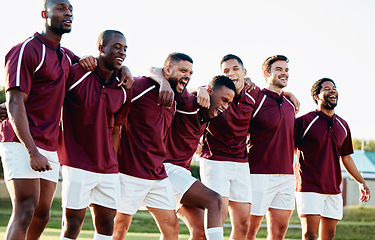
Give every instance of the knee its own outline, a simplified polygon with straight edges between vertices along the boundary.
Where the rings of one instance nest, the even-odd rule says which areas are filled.
[[[16,221],[20,224],[25,227],[28,227],[30,224],[34,215],[36,205],[30,202],[26,202],[18,206],[18,208],[21,206],[23,206],[19,209],[17,209],[15,210],[14,219]]]
[[[274,227],[271,230],[272,240],[273,238],[278,239],[283,239],[285,235],[288,228],[288,225],[279,225],[281,226]]]
[[[178,236],[179,232],[179,223],[177,218],[176,217],[175,221],[173,221],[166,223],[166,224],[163,229],[164,229],[162,234],[165,236]]]
[[[329,231],[325,234],[327,237],[327,239],[333,239],[335,235],[335,229]]]
[[[98,219],[93,220],[95,221],[95,228],[96,228],[98,233],[108,235],[112,235],[114,226],[114,219],[112,218],[102,218],[102,217]]]
[[[191,239],[198,240],[206,240],[205,232],[203,227],[201,228],[195,228],[191,229],[190,233],[191,235]]]
[[[304,233],[303,238],[305,240],[316,240],[318,236],[317,232],[306,231],[308,232]]]
[[[222,208],[222,196],[219,194],[213,191],[211,192],[209,199],[210,199],[207,203],[206,209],[211,210],[209,209],[215,210],[221,212]]]

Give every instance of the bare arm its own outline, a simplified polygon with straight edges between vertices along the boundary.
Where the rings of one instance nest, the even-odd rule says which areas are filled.
[[[0,122],[1,122],[7,118],[8,117],[7,114],[7,110],[6,105],[5,103],[1,103],[0,106]]]
[[[167,79],[165,79],[162,68],[158,68],[152,67],[150,68],[149,69],[149,78],[153,80],[159,84],[160,86],[158,101],[159,105],[163,107],[170,107],[173,105],[174,99],[174,93]]]
[[[207,90],[207,87],[203,86],[197,88],[197,102],[199,105],[208,109],[210,106],[210,97]]]
[[[12,89],[6,92],[7,102],[7,106],[9,118],[13,128],[17,136],[20,141],[25,147],[29,153],[30,157],[30,165],[33,170],[38,171],[53,170],[48,162],[47,158],[40,154],[31,135],[25,107],[25,103],[28,97],[27,94],[17,89]]]
[[[116,152],[117,155],[118,153],[118,152],[120,144],[120,138],[121,126],[114,126],[112,134],[112,141],[114,148]]]
[[[296,115],[299,111],[300,107],[300,103],[296,97],[290,92],[284,92],[284,95],[292,102],[295,107],[295,111],[296,109],[295,113]]]
[[[79,65],[87,71],[94,71],[97,66],[97,58],[96,58],[92,56],[86,56],[84,57],[78,61]]]
[[[352,158],[350,155],[346,155],[341,157],[341,161],[345,169],[354,179],[359,185],[360,195],[360,201],[363,202],[368,202],[370,199],[370,190],[367,185],[365,181],[361,175],[356,167]]]

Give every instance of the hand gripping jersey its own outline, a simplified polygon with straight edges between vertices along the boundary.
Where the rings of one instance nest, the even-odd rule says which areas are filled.
[[[341,192],[340,188],[341,180],[340,156],[345,156],[353,153],[352,139],[348,125],[343,119],[336,115],[330,117],[322,112],[317,110],[300,117],[296,119],[295,128],[295,146],[297,149],[297,160],[294,171],[296,178],[296,191],[303,192],[314,192],[324,194],[337,194]]]
[[[131,95],[131,91],[117,86],[120,81],[117,76],[117,70],[113,74],[110,82],[106,83],[105,73],[98,66],[94,72],[88,72],[77,64],[72,67],[68,81],[66,96],[63,107],[62,133],[59,139],[59,147],[58,151],[60,162],[63,165],[98,173],[118,173],[118,163],[116,154],[112,142],[112,133],[114,125],[120,125],[124,120],[130,104]],[[115,116],[120,122],[115,121]]]
[[[252,115],[253,109],[255,102],[254,96],[258,96],[257,95],[261,89],[258,88],[248,93],[243,89],[240,94],[236,94],[234,99],[227,110],[211,120],[208,126],[204,136],[203,148],[201,157],[212,160],[239,162],[247,162],[246,140],[248,133],[249,125]]]
[[[61,108],[63,103],[65,92],[65,84],[68,77],[71,64],[76,62],[80,59],[67,49],[63,48],[58,44],[48,40],[38,33],[35,33],[35,35],[24,42],[13,47],[8,53],[5,58],[6,86],[6,91],[16,88],[28,95],[28,98],[25,104],[31,134],[35,142],[36,146],[48,151],[56,151],[58,146],[59,124],[61,116]],[[15,134],[8,118],[1,123],[0,128],[0,141],[5,142],[20,142]]]
[[[168,130],[165,140],[166,150],[166,159],[165,161],[185,168],[190,170],[190,164],[193,156],[197,148],[200,139],[205,130],[208,121],[207,110],[198,105],[196,96],[185,90],[181,95],[176,98],[177,105],[176,109],[176,113],[171,126]]]
[[[158,105],[159,85],[149,78],[143,77],[136,78],[132,87],[133,95],[127,121],[122,130],[120,147],[119,162],[120,172],[135,177],[152,180],[160,180],[166,178],[167,176],[163,163],[165,159],[166,150],[164,140],[168,129],[171,125],[175,110],[175,102],[171,108],[164,108]]]
[[[249,130],[250,136],[250,148],[248,156],[251,174],[293,174],[293,161],[294,147],[293,130],[294,132],[295,110],[294,106],[282,93],[280,97],[277,93],[264,89],[256,96],[256,102]]]

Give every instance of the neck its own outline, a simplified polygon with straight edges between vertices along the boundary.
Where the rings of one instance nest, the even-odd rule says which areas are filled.
[[[266,88],[267,90],[277,93],[279,95],[281,95],[283,91],[281,90],[283,89],[274,85],[270,85],[270,83]]]
[[[98,61],[98,67],[100,67],[100,68],[105,74],[106,83],[110,82],[112,75],[114,71],[115,70],[111,70],[106,67],[103,62],[101,58],[99,56]]]
[[[52,31],[52,30],[47,27],[44,27],[46,28],[42,31],[41,35],[47,39],[58,44],[60,43],[62,36],[62,35],[57,34]]]
[[[318,108],[317,109],[327,115],[331,117],[335,114],[334,111],[334,109],[330,110],[326,109],[323,107],[318,105]]]
[[[245,87],[243,86],[240,88],[236,89],[236,94],[239,95],[243,89]]]

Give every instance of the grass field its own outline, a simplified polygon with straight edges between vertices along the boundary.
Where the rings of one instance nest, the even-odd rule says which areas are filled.
[[[375,240],[375,207],[346,207],[344,210],[344,216],[343,220],[339,222],[335,239],[340,240]],[[134,215],[132,224],[129,229],[129,233],[126,239],[148,240],[149,239],[159,239],[159,231],[151,215],[146,211],[139,211]],[[42,240],[59,240],[61,221],[61,199],[55,199],[51,211],[51,218],[46,230],[43,234]],[[9,199],[0,199],[0,239],[4,238],[5,229],[11,213],[11,204]],[[301,235],[300,222],[295,211],[290,221],[290,227],[285,238],[289,240],[301,239]],[[80,234],[79,239],[92,239],[93,233],[93,229],[90,212],[87,210],[87,215]],[[189,232],[185,225],[181,221],[180,228],[180,234],[179,239],[188,239]],[[265,239],[267,234],[264,220],[263,225],[258,234],[259,239]],[[227,240],[230,233],[230,223],[228,219],[224,228],[224,233]]]

